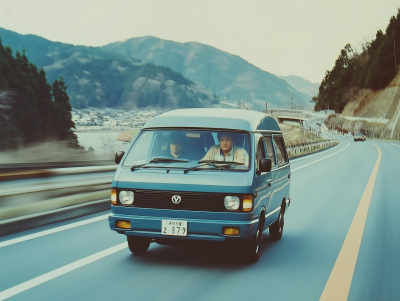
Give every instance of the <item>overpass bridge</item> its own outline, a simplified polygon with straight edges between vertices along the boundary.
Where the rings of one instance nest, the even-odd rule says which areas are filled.
[[[279,123],[286,121],[295,122],[299,124],[300,128],[319,133],[321,133],[321,127],[324,122],[325,118],[329,115],[327,112],[318,113],[314,113],[309,111],[302,110],[286,109],[272,109],[270,110],[265,110],[264,112],[276,118]]]
[[[308,120],[308,118],[303,117],[291,116],[277,115],[279,116],[275,116],[278,120],[279,123],[282,123],[284,121],[289,121],[301,123]]]

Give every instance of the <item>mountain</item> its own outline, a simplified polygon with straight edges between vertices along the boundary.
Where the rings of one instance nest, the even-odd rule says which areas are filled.
[[[292,76],[277,76],[280,78],[284,80],[291,86],[298,91],[307,94],[307,97],[310,97],[310,99],[318,93],[319,84],[317,83],[313,83],[309,81],[298,76],[290,75]]]
[[[154,37],[147,36],[139,38],[134,38],[121,42],[112,43],[100,48],[113,54],[117,53],[129,58],[137,58],[147,62],[163,65],[181,73],[188,78],[212,91],[222,100],[237,102],[241,100],[252,103],[254,109],[265,109],[265,101],[274,106],[284,107],[293,98],[298,107],[309,106],[310,97],[298,92],[285,81],[251,64],[238,56],[222,51],[210,46],[195,42],[181,43],[165,40]]]
[[[127,109],[144,108],[148,107],[157,108],[165,108],[208,107],[220,104],[215,95],[210,91],[200,86],[169,68],[148,63],[134,63],[124,60],[94,58],[90,55],[81,54],[72,58],[62,66],[49,66],[45,67],[48,77],[55,78],[62,76],[67,84],[72,105],[76,108],[86,107],[86,105],[100,107],[116,107]]]
[[[76,46],[57,42],[53,42],[34,35],[23,35],[0,28],[0,38],[3,44],[9,46],[15,51],[25,52],[29,60],[39,67],[43,67],[46,72],[46,77],[50,83],[59,78],[63,77],[67,87],[71,105],[76,108],[87,106],[100,107],[116,107],[129,109],[150,107],[169,108],[218,106],[219,102],[215,94],[205,88],[196,84],[191,80],[179,73],[166,67],[143,62],[139,59],[129,58],[117,53],[111,53],[96,47]]]
[[[24,50],[29,60],[46,71],[48,81],[52,82],[62,76],[65,80],[72,106],[76,108],[88,105],[98,107],[105,106],[126,108],[145,107],[159,107],[168,108],[202,106],[219,106],[218,98],[229,103],[238,103],[243,100],[257,110],[263,110],[267,101],[270,107],[285,107],[293,105],[297,108],[309,107],[310,97],[295,89],[285,81],[267,72],[260,69],[237,56],[200,43],[180,43],[151,37],[135,38],[122,42],[113,43],[102,47],[94,47],[78,46],[50,41],[34,35],[23,35],[0,28],[0,38],[4,45],[10,45],[15,52]]]

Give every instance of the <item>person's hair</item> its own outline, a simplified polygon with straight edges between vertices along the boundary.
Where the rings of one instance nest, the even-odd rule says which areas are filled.
[[[217,135],[218,142],[222,137],[230,137],[233,141],[234,135],[234,134],[229,132],[218,132]]]
[[[177,132],[172,132],[169,137],[169,143],[172,144],[183,144],[184,142],[184,137],[181,133]]]

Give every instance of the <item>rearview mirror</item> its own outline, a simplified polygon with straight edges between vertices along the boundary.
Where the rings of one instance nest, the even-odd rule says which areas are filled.
[[[125,153],[124,151],[120,151],[116,153],[115,158],[115,163],[118,164],[119,164]]]
[[[259,165],[259,172],[270,172],[271,170],[272,165],[271,160],[271,159],[266,158],[262,158],[261,160],[260,158]]]

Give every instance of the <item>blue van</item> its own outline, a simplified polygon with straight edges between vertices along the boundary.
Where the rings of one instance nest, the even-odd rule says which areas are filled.
[[[235,109],[183,109],[167,112],[151,119],[135,137],[126,153],[118,152],[114,160],[119,164],[112,182],[110,228],[118,233],[126,235],[129,247],[133,254],[144,254],[152,241],[162,244],[180,245],[198,243],[218,242],[240,246],[247,261],[255,262],[259,259],[263,231],[269,228],[270,239],[277,240],[281,239],[284,223],[284,216],[290,203],[290,166],[282,133],[275,119],[270,116],[260,112]]]

